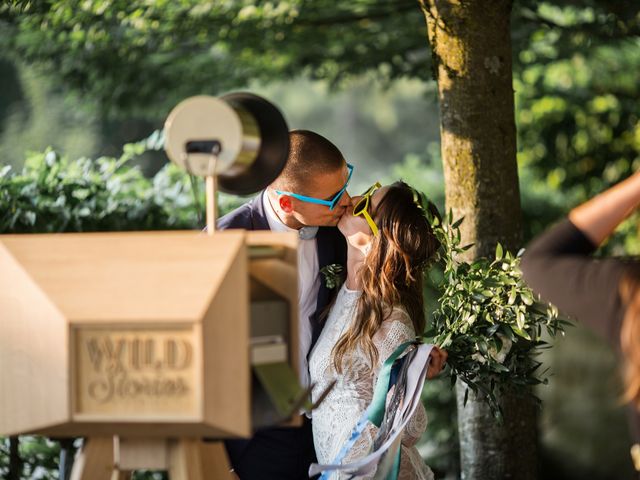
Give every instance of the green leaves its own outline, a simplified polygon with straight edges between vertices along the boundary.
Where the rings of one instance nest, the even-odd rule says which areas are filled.
[[[345,274],[344,267],[339,264],[329,264],[321,269],[320,272],[322,274],[326,288],[333,289],[340,286],[344,281]]]
[[[428,76],[428,42],[423,34],[424,18],[416,2],[343,2],[290,0],[286,2],[208,1],[89,0],[78,3],[53,0],[48,2],[25,2],[22,9],[0,6],[0,20],[10,31],[0,39],[4,52],[15,52],[22,60],[38,64],[65,85],[99,100],[105,109],[122,112],[140,110],[164,112],[184,97],[203,93],[212,94],[243,86],[255,81],[264,83],[307,74],[310,78],[323,78],[334,84],[358,74],[374,71],[382,81],[403,77]]]
[[[481,258],[469,263],[458,260],[464,250],[460,245],[460,219],[454,222],[450,211],[441,225],[432,221],[432,226],[442,246],[440,254],[444,268],[444,279],[437,309],[434,313],[429,339],[434,343],[446,348],[449,354],[448,360],[453,378],[459,378],[488,401],[497,416],[500,412],[495,395],[495,388],[510,388],[526,386],[543,382],[536,373],[540,364],[534,360],[535,353],[542,344],[541,333],[544,329],[553,336],[563,328],[556,307],[540,304],[534,300],[534,294],[523,281],[519,266],[520,258],[497,244],[494,259]]]
[[[13,172],[10,167],[3,167],[0,171],[0,233],[45,233],[83,231],[153,230],[197,228],[198,224],[198,213],[194,204],[187,174],[168,164],[150,181],[136,168],[128,165],[130,160],[145,152],[149,146],[157,147],[157,136],[137,143],[124,146],[122,156],[118,158],[103,157],[96,160],[84,158],[70,160],[49,149],[44,152],[30,155],[22,172]]]

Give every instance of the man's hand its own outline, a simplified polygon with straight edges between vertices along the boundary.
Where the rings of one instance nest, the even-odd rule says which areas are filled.
[[[427,378],[431,379],[437,376],[442,370],[444,366],[447,359],[448,355],[446,351],[436,346],[434,346],[431,352],[427,373]]]

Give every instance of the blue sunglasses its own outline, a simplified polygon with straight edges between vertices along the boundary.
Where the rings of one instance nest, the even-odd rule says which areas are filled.
[[[348,173],[348,177],[345,184],[342,189],[329,200],[306,196],[290,192],[276,190],[276,193],[290,196],[297,199],[305,202],[329,206],[329,210],[333,210],[339,201],[346,190],[350,181],[354,169],[353,165],[347,163]]]

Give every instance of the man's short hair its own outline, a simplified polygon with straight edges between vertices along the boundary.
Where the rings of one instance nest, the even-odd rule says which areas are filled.
[[[315,175],[334,172],[345,165],[345,159],[338,148],[326,138],[314,132],[307,130],[294,130],[289,133],[290,147],[286,165],[278,178],[273,182],[273,186],[277,189],[303,193],[303,188],[306,182]]]

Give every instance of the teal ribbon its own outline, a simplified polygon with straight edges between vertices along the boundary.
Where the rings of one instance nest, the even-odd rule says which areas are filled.
[[[346,444],[342,448],[333,462],[333,464],[339,464],[346,455],[349,450],[360,436],[366,425],[367,420],[377,427],[381,426],[385,411],[386,398],[389,390],[392,368],[395,362],[405,351],[409,346],[414,345],[417,341],[408,341],[398,346],[394,352],[386,359],[381,368],[378,377],[372,400],[370,405],[361,419],[359,420]],[[392,468],[385,480],[397,480],[399,474],[401,447],[399,446],[395,455],[394,463]],[[328,480],[332,472],[323,472],[319,480]]]
[[[368,410],[368,418],[376,427],[380,427],[384,416],[386,399],[389,388],[390,378],[392,366],[399,356],[402,355],[407,348],[416,343],[413,341],[403,343],[394,351],[383,364],[379,374],[371,404]]]
[[[387,480],[397,480],[399,475],[401,456],[400,458],[401,452],[401,446],[399,446],[395,455],[394,465],[393,466],[387,477]]]
[[[370,408],[368,410],[368,419],[380,429],[385,411],[386,398],[389,390],[389,386],[392,367],[395,362],[405,351],[408,347],[415,344],[415,340],[404,343],[397,347],[390,357],[384,362],[379,374]],[[394,465],[388,474],[386,480],[397,480],[399,475],[401,447],[399,446],[395,455]]]

